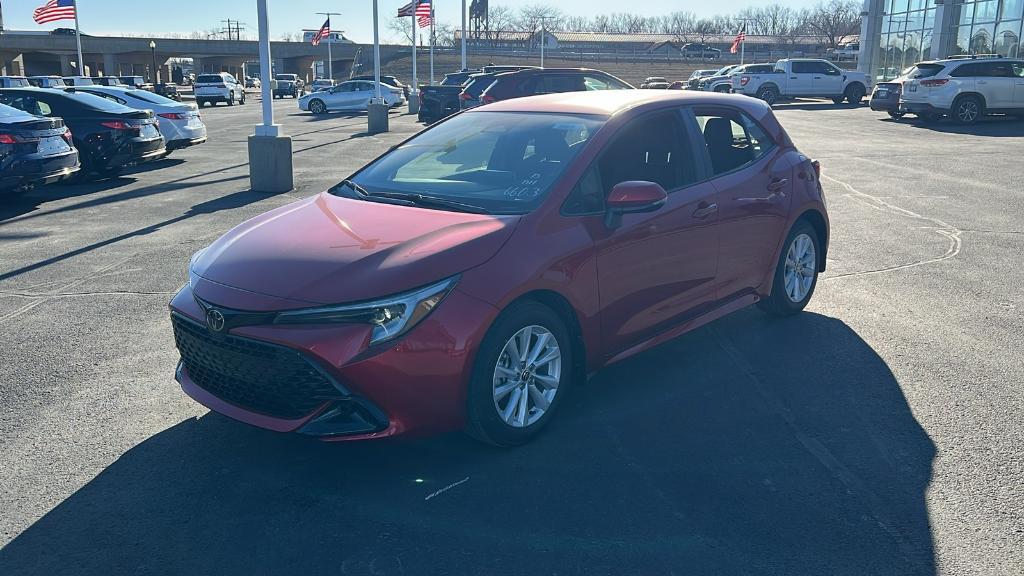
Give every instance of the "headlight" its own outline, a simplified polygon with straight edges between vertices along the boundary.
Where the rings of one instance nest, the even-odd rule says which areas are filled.
[[[294,325],[299,324],[367,324],[373,327],[369,345],[376,344],[397,338],[409,331],[434,310],[443,300],[455,285],[459,278],[453,277],[421,289],[372,302],[292,311],[280,313],[274,320],[274,324]]]

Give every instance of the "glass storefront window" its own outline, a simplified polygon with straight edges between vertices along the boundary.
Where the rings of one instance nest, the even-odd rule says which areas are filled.
[[[935,9],[931,9],[926,11],[924,21],[924,30],[929,31],[934,29],[935,19]]]
[[[1011,20],[1024,18],[1024,0],[1003,0],[1000,18],[1002,20]]]
[[[1010,22],[1002,22],[997,26],[994,41],[994,52],[1007,57],[1018,57],[1019,53],[1021,26],[1021,21],[1012,21]]]
[[[971,26],[962,26],[957,29],[957,36],[956,45],[951,50],[951,55],[968,53],[970,51],[971,39]]]
[[[985,2],[978,2],[976,5],[976,9],[974,15],[974,23],[981,23],[992,22],[997,19],[999,4],[998,0],[989,0]]]
[[[932,58],[931,51],[931,39],[934,31],[930,28],[923,31],[921,54],[918,61],[928,60]]]
[[[912,11],[920,10],[924,8],[924,0],[909,0],[909,10]]]
[[[890,14],[896,14],[908,11],[908,0],[892,0],[889,11]]]
[[[980,54],[993,53],[993,48],[994,24],[980,24],[973,27],[970,39],[970,53]]]
[[[972,3],[970,4],[953,4],[953,26],[969,26],[973,21],[975,5]]]

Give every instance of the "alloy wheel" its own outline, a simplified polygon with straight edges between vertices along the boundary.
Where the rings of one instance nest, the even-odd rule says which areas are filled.
[[[979,114],[979,108],[977,102],[974,100],[965,100],[957,107],[957,116],[961,123],[970,123],[976,120]]]
[[[806,234],[800,234],[793,239],[789,247],[785,262],[784,276],[786,293],[791,302],[797,303],[802,302],[807,296],[813,286],[817,270],[817,263],[814,244],[813,240]]]
[[[536,324],[521,329],[508,340],[498,357],[493,376],[493,401],[499,417],[505,424],[514,428],[526,428],[540,420],[550,407],[557,393],[562,373],[561,352],[557,339],[548,329]]]

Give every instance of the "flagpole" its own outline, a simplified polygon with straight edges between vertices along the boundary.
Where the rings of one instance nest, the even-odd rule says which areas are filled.
[[[328,32],[326,39],[328,48],[328,78],[333,82],[333,63],[331,33],[332,33],[330,25],[330,17],[334,15],[342,15],[339,13],[315,13],[317,14],[326,16]]]
[[[461,62],[462,70],[467,70],[467,11],[466,0],[462,0],[462,19],[461,52]]]
[[[435,15],[433,5],[431,7],[430,45],[430,83],[432,86],[435,82],[434,52],[436,36],[435,31]]]
[[[414,11],[411,17],[412,27],[412,90],[418,90],[417,59],[417,42],[418,38],[417,29],[417,19],[416,10],[418,10],[419,1],[417,0],[414,6]]]
[[[78,75],[83,76],[87,75],[84,71],[85,66],[83,59],[80,34],[79,19],[77,4],[77,0],[73,0],[74,7],[76,36],[78,65]]]

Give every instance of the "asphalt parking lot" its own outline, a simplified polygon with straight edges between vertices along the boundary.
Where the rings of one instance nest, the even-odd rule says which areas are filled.
[[[822,162],[833,232],[829,268],[806,314],[778,321],[749,309],[607,369],[573,392],[559,417],[538,441],[514,450],[492,450],[458,434],[421,440],[329,445],[254,429],[209,412],[183,395],[172,377],[177,359],[166,305],[185,280],[189,255],[251,216],[324,189],[420,127],[408,115],[392,114],[392,133],[368,137],[365,116],[302,116],[290,99],[273,104],[295,147],[296,190],[284,196],[249,192],[245,142],[258,120],[259,104],[203,110],[211,141],[104,183],[46,187],[0,204],[0,574],[609,574],[851,574],[1024,574],[1024,324],[1021,319],[1024,121],[987,121],[971,129],[895,121],[867,109],[816,103],[782,104],[776,112],[802,150]]]

